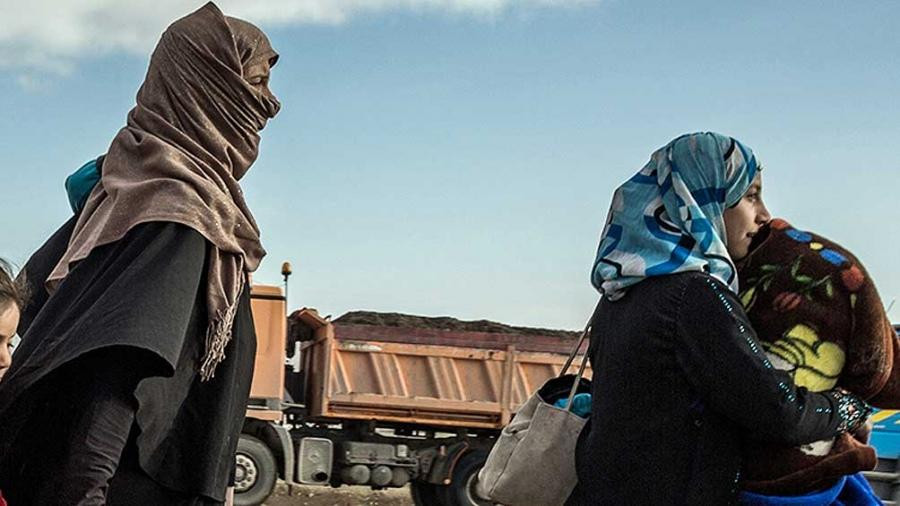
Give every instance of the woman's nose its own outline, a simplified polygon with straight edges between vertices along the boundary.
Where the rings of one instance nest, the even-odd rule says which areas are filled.
[[[765,204],[763,203],[759,212],[757,216],[757,223],[763,224],[769,222],[772,218],[770,213]]]

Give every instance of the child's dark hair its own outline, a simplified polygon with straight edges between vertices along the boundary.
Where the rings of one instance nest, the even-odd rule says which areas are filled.
[[[20,280],[15,279],[12,273],[12,268],[9,263],[0,258],[0,309],[4,309],[5,305],[11,302],[15,304],[19,310],[23,309],[27,300],[27,296],[24,281],[24,275]]]

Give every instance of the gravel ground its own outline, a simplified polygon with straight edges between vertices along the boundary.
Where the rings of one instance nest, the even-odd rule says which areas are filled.
[[[343,486],[338,488],[311,486],[289,486],[280,480],[276,487],[275,492],[265,504],[265,506],[413,506],[408,486],[403,488],[374,491],[367,487],[353,486]]]

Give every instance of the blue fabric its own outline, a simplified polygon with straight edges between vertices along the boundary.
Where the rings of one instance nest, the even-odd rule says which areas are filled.
[[[591,412],[591,394],[587,393],[578,393],[573,398],[571,411],[578,416],[582,418],[587,418]],[[562,397],[554,402],[554,406],[561,409],[565,409],[569,397]]]
[[[84,206],[89,195],[100,179],[100,173],[98,169],[97,158],[86,163],[72,174],[65,179],[65,186],[70,206],[75,213],[79,213]]]
[[[856,474],[842,477],[835,485],[825,490],[808,494],[795,496],[770,496],[748,492],[740,492],[739,503],[745,506],[876,506],[883,505],[861,472]]]
[[[847,481],[837,501],[837,506],[880,506],[884,504],[878,497],[862,473],[857,473],[847,477]]]
[[[718,134],[706,132],[683,135],[655,152],[648,163],[634,176],[616,190],[600,242],[592,274],[592,284],[612,301],[621,297],[627,288],[648,277],[688,271],[707,271],[737,292],[736,270],[725,246],[724,210],[740,201],[758,172],[757,160],[751,150],[732,138]]]
[[[838,498],[847,481],[847,476],[841,478],[835,485],[827,489],[817,492],[795,496],[771,496],[744,491],[740,493],[739,501],[741,505],[750,506],[771,506],[816,505],[823,506],[832,505]]]

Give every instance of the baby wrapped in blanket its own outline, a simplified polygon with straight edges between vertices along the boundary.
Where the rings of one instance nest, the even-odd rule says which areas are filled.
[[[900,343],[888,319],[874,284],[857,258],[841,246],[816,234],[800,230],[776,218],[760,236],[756,248],[738,264],[741,300],[774,367],[791,372],[795,383],[812,391],[823,391],[838,386],[848,389],[878,408],[900,408],[900,358]],[[865,443],[865,436],[844,434],[837,438],[798,447],[788,447],[752,441],[747,441],[741,487],[745,491],[771,495],[798,495],[831,487],[844,476],[875,468],[876,451]]]

